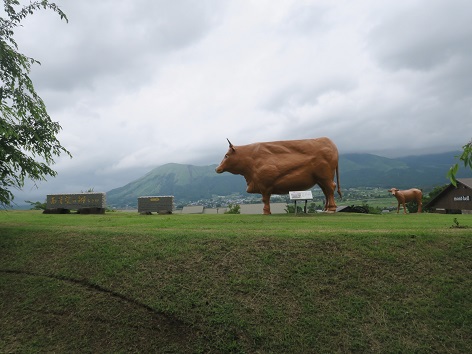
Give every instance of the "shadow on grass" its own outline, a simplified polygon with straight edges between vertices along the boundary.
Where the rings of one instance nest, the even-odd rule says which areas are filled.
[[[195,350],[195,341],[198,335],[192,326],[169,314],[155,309],[137,300],[115,291],[93,283],[85,279],[77,279],[51,274],[42,274],[26,271],[7,269],[0,269],[0,285],[9,285],[0,287],[0,296],[4,300],[0,308],[2,312],[2,333],[0,340],[0,349],[10,351],[37,350],[41,351],[56,350],[73,351],[84,347],[97,352],[132,350],[148,352],[159,350],[175,352],[190,352]],[[8,348],[3,347],[8,343]]]

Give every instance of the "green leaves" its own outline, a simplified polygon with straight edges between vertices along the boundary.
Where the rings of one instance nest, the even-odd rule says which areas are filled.
[[[36,181],[45,180],[46,176],[55,176],[56,172],[49,167],[54,161],[54,157],[64,153],[71,156],[56,138],[61,129],[60,125],[52,120],[47,111],[45,103],[35,91],[33,83],[29,77],[31,66],[40,62],[18,52],[18,46],[13,37],[15,29],[26,16],[33,14],[36,10],[49,9],[54,11],[67,21],[67,17],[54,3],[50,3],[46,0],[32,2],[28,5],[21,7],[19,0],[4,0],[4,10],[6,17],[0,19],[0,206],[10,206],[13,199],[12,188],[21,189],[26,178]]]
[[[450,168],[447,173],[447,177],[451,182],[454,186],[457,186],[457,182],[455,177],[459,168],[459,166],[457,163],[450,167]]]
[[[470,142],[466,144],[462,147],[463,151],[461,155],[455,157],[460,159],[459,160],[463,162],[465,168],[469,168],[472,169],[472,139]],[[459,163],[457,163],[452,166],[451,167],[447,173],[447,177],[451,182],[454,186],[457,186],[456,176],[459,169]]]

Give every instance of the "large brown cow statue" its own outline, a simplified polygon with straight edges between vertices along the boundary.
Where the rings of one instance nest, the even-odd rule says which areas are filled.
[[[336,208],[334,193],[337,184],[333,181],[336,173],[337,178],[338,194],[342,197],[339,181],[338,162],[338,151],[336,146],[329,138],[324,137],[315,139],[254,143],[249,145],[235,146],[228,140],[229,148],[222,161],[216,169],[216,173],[228,172],[243,175],[246,180],[248,193],[256,193],[261,194],[264,205],[263,214],[270,214],[270,194],[287,194],[291,191],[306,190],[318,184],[324,193],[326,201],[325,206],[325,211],[334,212]]]
[[[418,207],[417,212],[420,213],[422,212],[422,191],[415,188],[407,190],[399,190],[396,188],[392,188],[387,191],[395,196],[398,202],[397,213],[399,213],[400,205],[401,203],[406,215],[406,210],[405,203],[413,201],[417,202]]]

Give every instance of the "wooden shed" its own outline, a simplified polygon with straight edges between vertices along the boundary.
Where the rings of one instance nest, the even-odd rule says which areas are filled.
[[[462,178],[457,180],[457,187],[451,184],[427,204],[426,203],[425,208],[430,208],[433,212],[451,214],[472,214],[472,178]]]

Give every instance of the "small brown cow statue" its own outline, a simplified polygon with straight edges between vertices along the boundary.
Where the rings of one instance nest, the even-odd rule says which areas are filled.
[[[422,212],[422,191],[416,188],[405,190],[399,190],[396,188],[392,188],[388,190],[391,194],[395,196],[398,202],[397,213],[399,213],[400,205],[401,203],[403,206],[404,212],[406,215],[406,208],[405,204],[412,201],[416,202],[418,206],[417,212],[420,213]]]
[[[287,194],[291,191],[306,190],[318,184],[326,197],[325,211],[336,212],[336,206],[334,198],[334,192],[337,186],[338,194],[342,197],[339,183],[338,162],[338,151],[336,146],[329,138],[323,137],[315,139],[293,140],[255,143],[247,145],[235,146],[228,140],[229,148],[222,161],[216,169],[217,173],[229,172],[233,174],[243,175],[246,180],[248,193],[257,193],[262,195],[263,207],[263,214],[270,214],[270,194]],[[333,181],[336,174],[337,184]]]

